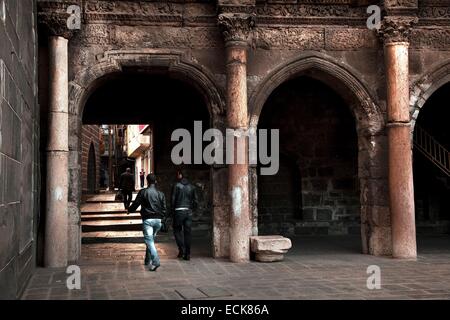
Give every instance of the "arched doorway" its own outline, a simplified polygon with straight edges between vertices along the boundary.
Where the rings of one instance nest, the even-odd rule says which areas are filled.
[[[385,122],[377,102],[377,96],[364,82],[358,72],[328,56],[320,53],[306,53],[281,65],[269,74],[264,79],[252,94],[250,100],[250,123],[253,128],[263,125],[267,103],[273,103],[275,112],[283,110],[284,115],[276,126],[287,127],[304,126],[299,132],[303,131],[305,138],[308,134],[308,121],[304,122],[289,113],[289,105],[296,105],[288,101],[297,101],[299,105],[325,104],[329,107],[315,108],[300,108],[311,112],[310,118],[317,122],[318,130],[323,129],[322,138],[332,143],[312,143],[309,150],[304,151],[331,159],[336,156],[347,163],[342,168],[334,167],[333,161],[327,161],[332,165],[326,166],[319,163],[294,160],[301,180],[295,189],[302,193],[300,214],[295,222],[298,233],[303,233],[302,229],[314,234],[354,234],[357,239],[359,233],[361,240],[356,239],[352,240],[347,250],[354,252],[360,251],[375,255],[390,255],[392,251],[391,232],[389,212],[387,169],[384,151],[387,141],[384,131]],[[279,142],[285,145],[286,155],[292,157],[292,152],[300,152],[300,146],[291,136]],[[330,198],[323,202],[320,192],[333,196],[341,208],[338,213],[321,206],[326,205],[333,206]],[[304,92],[304,102],[295,95],[302,91],[302,86],[312,86],[313,93]],[[326,219],[342,216],[335,228],[330,226]],[[294,236],[296,228],[291,221],[286,224],[280,221]],[[308,215],[315,220],[319,217],[325,221],[313,221],[313,224],[301,220]],[[256,220],[261,221],[259,209],[253,208],[259,218],[254,220],[254,228],[258,229]],[[254,192],[252,197],[261,203],[260,194]],[[335,186],[344,194],[330,192]],[[321,114],[330,122],[321,124]],[[261,177],[253,178],[252,184],[259,183]],[[313,210],[303,211],[310,202]],[[319,175],[330,176],[327,183]],[[276,91],[283,91],[278,100]],[[284,86],[296,87],[282,90]],[[330,134],[334,129],[337,135]],[[350,139],[348,143],[344,145],[346,139]],[[303,170],[309,166],[311,170]],[[321,166],[313,167],[314,163]]]
[[[96,161],[96,157],[94,145],[92,142],[89,149],[87,168],[87,182],[88,192],[92,194],[96,192],[97,190],[97,174]]]
[[[450,115],[450,109],[447,104],[450,98],[450,83],[446,83],[435,91],[426,101],[421,108],[415,123],[413,141],[414,139],[413,160],[415,203],[416,221],[419,249],[420,250],[422,246],[420,241],[423,236],[440,236],[450,234],[450,203],[448,199],[450,195],[450,159],[449,155],[450,145],[450,134],[447,121]]]
[[[360,210],[358,174],[358,141],[355,122],[352,114],[345,101],[331,88],[319,80],[306,76],[301,76],[285,82],[273,91],[264,105],[257,128],[280,129],[280,170],[275,176],[260,176],[258,180],[259,194],[258,201],[259,222],[258,227],[260,234],[280,234],[291,237],[299,236],[352,235],[356,237],[355,251],[360,251]]]
[[[114,50],[105,52],[96,64],[87,66],[79,71],[70,83],[69,98],[69,130],[72,137],[81,137],[82,118],[86,104],[90,97],[103,85],[116,77],[130,72],[156,75],[187,84],[202,97],[202,105],[206,106],[210,125],[220,129],[224,122],[225,112],[225,104],[222,91],[210,72],[176,50],[148,49],[150,50]],[[80,200],[80,150],[79,139],[69,139],[69,147],[72,151],[69,158],[69,212],[74,218],[70,219],[69,250],[69,259],[74,261],[79,259],[81,255]],[[214,212],[212,246],[214,257],[226,257],[229,251],[228,246],[229,241],[228,232],[222,232],[228,228],[227,207],[220,197],[212,197],[211,195],[206,198],[215,204],[211,207]],[[225,193],[225,189],[221,188],[222,184],[213,182],[223,179],[226,170],[222,168],[210,168],[211,190],[214,185],[214,191],[210,194],[220,195]],[[172,91],[169,96],[179,96],[178,92]]]
[[[143,133],[130,143],[130,126],[140,126],[151,125],[152,139],[153,168],[158,180],[158,187],[165,195],[169,213],[172,209],[170,199],[177,167],[171,160],[171,149],[179,142],[170,140],[174,129],[187,129],[194,138],[194,121],[201,122],[204,131],[211,126],[209,110],[204,97],[195,87],[181,79],[172,77],[170,73],[132,68],[128,68],[120,73],[111,74],[104,78],[87,99],[82,115],[82,125],[95,125],[107,127],[108,132],[113,131],[112,137],[106,142],[105,153],[111,152],[112,169],[111,178],[114,182],[111,189],[117,190],[120,175],[128,166],[134,172],[137,182],[139,177],[136,165],[136,157],[147,142],[141,141],[144,137]],[[82,229],[82,243],[88,244],[117,243],[126,244],[139,243],[143,244],[141,223],[139,213],[127,216],[122,204],[117,202],[109,205],[112,209],[106,212],[93,212],[82,205],[81,219]],[[193,238],[207,244],[212,242],[212,184],[210,178],[210,167],[202,164],[182,165],[186,176],[196,187],[199,200],[199,207],[193,218]],[[174,245],[174,241],[169,241],[171,235],[167,235],[165,245]],[[210,251],[210,247],[202,248],[202,254]],[[170,249],[164,248],[163,253]],[[133,146],[137,140],[138,146]]]

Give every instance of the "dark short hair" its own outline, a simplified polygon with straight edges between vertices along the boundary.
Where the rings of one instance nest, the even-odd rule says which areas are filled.
[[[146,178],[149,185],[150,184],[155,184],[156,182],[156,175],[151,173],[152,174],[148,174]]]
[[[177,169],[176,174],[177,176],[180,175],[183,177],[185,177],[184,170],[180,169]]]

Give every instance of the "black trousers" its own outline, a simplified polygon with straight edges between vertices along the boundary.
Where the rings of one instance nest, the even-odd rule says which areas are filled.
[[[185,255],[190,255],[191,243],[192,214],[192,210],[179,210],[174,212],[174,217],[173,226],[175,239],[179,250],[181,252]]]
[[[133,191],[129,190],[122,190],[122,193],[124,197],[123,201],[124,203],[125,209],[128,209],[132,200],[132,195]]]

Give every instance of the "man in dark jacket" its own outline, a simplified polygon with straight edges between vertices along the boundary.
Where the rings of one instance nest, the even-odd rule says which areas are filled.
[[[160,261],[155,244],[155,238],[162,225],[162,220],[165,216],[166,212],[166,202],[164,193],[156,189],[156,176],[153,174],[148,174],[147,179],[148,187],[140,190],[135,200],[128,210],[128,213],[136,211],[139,206],[141,206],[141,212],[140,212],[143,222],[143,229],[144,239],[146,246],[146,254],[144,264],[147,265],[151,265],[149,271],[155,271],[160,265]]]
[[[144,170],[141,170],[139,178],[140,178],[140,187],[143,188],[144,188],[145,178],[145,174]]]
[[[173,225],[175,238],[179,251],[178,258],[182,258],[185,260],[190,260],[191,235],[192,219],[192,210],[196,209],[198,204],[195,188],[183,175],[182,171],[177,171],[177,178],[178,182],[173,186],[172,199],[171,204],[174,211],[174,218]]]
[[[128,209],[132,200],[132,194],[135,189],[135,184],[134,177],[132,173],[130,168],[127,168],[125,172],[121,174],[119,182],[119,189],[122,192],[124,199],[123,198],[125,209]]]

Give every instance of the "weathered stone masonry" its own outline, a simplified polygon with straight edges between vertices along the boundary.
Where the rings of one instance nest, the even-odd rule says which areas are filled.
[[[295,235],[360,234],[360,218],[357,152],[357,138],[354,120],[348,107],[338,94],[319,81],[309,78],[299,77],[283,84],[271,95],[264,107],[259,123],[259,128],[280,128],[280,152],[282,156],[279,173],[272,176],[259,176],[258,184],[259,196],[258,216],[260,234],[282,234],[290,236]]]
[[[39,111],[37,101],[37,43],[36,30],[37,22],[35,1],[29,0],[18,1],[12,0],[1,0],[0,5],[0,188],[0,299],[14,299],[20,296],[36,265],[36,242],[37,226],[40,219],[39,212]]]
[[[140,67],[150,72],[154,68],[192,83],[204,97],[209,110],[212,126],[222,130],[226,127],[258,127],[259,119],[267,100],[274,90],[288,80],[302,76],[320,80],[339,94],[354,117],[357,140],[357,177],[359,188],[359,208],[363,251],[370,254],[415,257],[414,206],[412,194],[411,148],[408,109],[417,111],[427,98],[427,85],[433,71],[449,63],[450,33],[449,3],[439,0],[384,1],[384,20],[381,32],[366,29],[367,1],[331,0],[277,2],[269,1],[225,1],[155,2],[83,0],[83,28],[69,40],[69,127],[69,158],[68,168],[70,183],[68,202],[69,230],[68,260],[76,260],[80,253],[79,237],[80,159],[79,141],[83,106],[90,94],[112,74],[117,74],[130,67]],[[258,234],[258,176],[256,167],[246,165],[236,166],[211,168],[213,232],[213,252],[215,257],[229,257],[234,261],[247,261],[248,235]],[[40,20],[52,22],[55,12],[63,13],[68,4],[81,3],[77,1],[40,1]],[[412,18],[417,24],[398,23]],[[395,165],[399,161],[404,164],[401,168]]]

